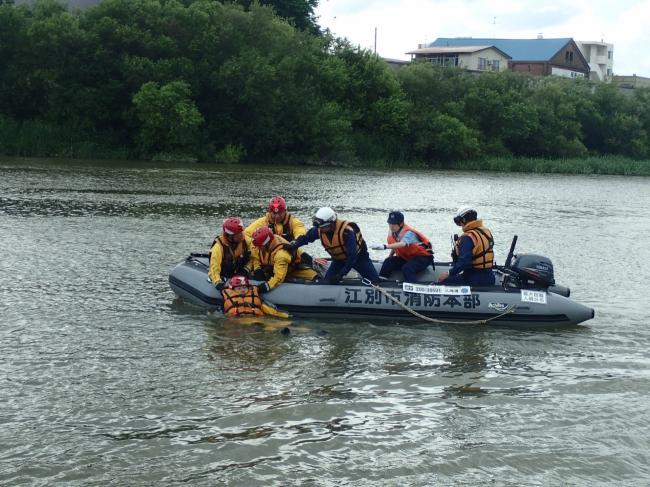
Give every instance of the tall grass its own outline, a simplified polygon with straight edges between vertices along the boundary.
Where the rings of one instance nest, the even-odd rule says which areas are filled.
[[[56,125],[41,121],[28,121],[18,122],[8,117],[0,115],[0,155],[23,157],[52,157],[90,159],[94,158],[109,159],[126,159],[130,156],[128,149],[121,147],[115,147],[87,136],[72,128]]]
[[[629,175],[636,176],[650,176],[650,160],[635,160],[619,156],[598,156],[584,158],[558,159],[499,157],[442,164],[435,166],[442,169],[473,170],[479,170],[501,172],[544,173],[575,174]]]

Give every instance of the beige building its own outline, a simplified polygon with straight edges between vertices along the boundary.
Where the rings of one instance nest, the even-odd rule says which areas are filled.
[[[611,81],[613,74],[613,57],[614,53],[613,44],[594,41],[575,41],[588,63],[590,71],[589,75],[589,79],[593,81]]]
[[[508,61],[512,58],[496,47],[489,45],[477,45],[473,46],[455,46],[433,47],[420,47],[416,50],[405,53],[410,54],[413,61],[424,60],[444,66],[448,66],[457,67],[471,71],[482,72],[492,71],[497,72],[501,72],[508,69]]]

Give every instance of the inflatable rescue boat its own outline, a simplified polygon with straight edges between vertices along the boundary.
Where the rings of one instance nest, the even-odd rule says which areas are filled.
[[[435,270],[430,267],[419,275],[418,283],[405,283],[399,270],[389,278],[373,284],[350,273],[338,285],[288,279],[281,285],[264,295],[264,299],[295,316],[343,316],[347,319],[354,317],[377,317],[402,320],[409,318],[440,323],[483,323],[491,325],[522,327],[559,327],[575,325],[593,318],[595,314],[593,309],[571,300],[569,288],[555,285],[553,267],[549,258],[531,254],[521,254],[514,257],[511,252],[505,266],[494,268],[496,285],[486,287],[448,286],[435,284],[439,275],[451,267],[451,263],[435,263]],[[184,301],[213,310],[220,309],[222,302],[220,293],[208,278],[209,255],[205,254],[192,254],[171,270],[169,281],[172,291]],[[381,269],[381,261],[374,261],[377,270]]]

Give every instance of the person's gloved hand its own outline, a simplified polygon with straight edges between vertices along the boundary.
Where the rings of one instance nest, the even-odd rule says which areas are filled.
[[[324,277],[321,282],[325,284],[338,284],[341,280],[343,276],[340,274],[335,274],[333,275]]]
[[[253,274],[253,279],[261,281],[265,281],[267,278],[264,272],[261,268],[259,268],[255,270]]]
[[[387,248],[386,245],[386,244],[379,243],[375,243],[370,245],[370,248],[374,250],[383,250]]]
[[[224,289],[225,285],[224,281],[219,281],[219,282],[215,284],[215,288],[219,291],[221,292]]]
[[[295,251],[299,247],[296,241],[294,240],[286,244],[283,244],[283,249],[288,251],[291,252]]]
[[[261,295],[262,294],[263,294],[270,291],[271,289],[269,283],[266,281],[264,281],[257,286],[257,288]]]

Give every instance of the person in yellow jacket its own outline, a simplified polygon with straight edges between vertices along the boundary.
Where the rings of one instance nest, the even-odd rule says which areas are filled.
[[[269,316],[277,318],[285,319],[289,318],[289,314],[262,300],[259,290],[256,286],[251,285],[247,277],[242,275],[235,275],[229,279],[227,283],[221,291],[223,302],[223,314],[230,317],[256,317]]]
[[[284,198],[280,196],[274,196],[270,201],[265,215],[251,223],[245,230],[246,237],[252,238],[255,231],[260,228],[265,227],[270,228],[273,233],[280,236],[289,242],[294,240],[307,233],[306,227],[302,221],[294,215],[288,212],[286,202]],[[311,266],[314,260],[306,252],[302,252],[302,263]]]
[[[262,293],[270,291],[283,282],[287,276],[308,280],[315,280],[318,276],[316,271],[302,263],[301,253],[299,250],[289,251],[290,245],[283,237],[273,234],[269,227],[260,227],[253,234],[252,240],[253,246],[251,261],[251,269],[254,276],[263,282],[257,287]]]
[[[242,273],[247,274],[250,270],[250,261],[252,246],[251,239],[245,236],[243,222],[238,218],[231,217],[224,220],[221,235],[215,238],[212,244],[210,253],[208,277],[220,292],[224,287],[227,279],[233,275]]]

